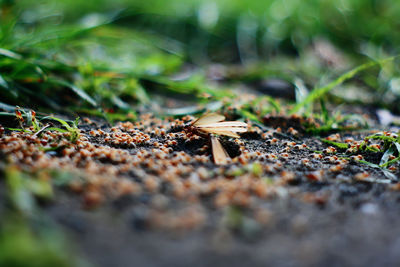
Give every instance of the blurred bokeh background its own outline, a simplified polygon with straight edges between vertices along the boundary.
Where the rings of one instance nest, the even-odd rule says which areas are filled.
[[[208,0],[172,0],[167,2],[158,0],[140,1],[114,0],[94,0],[80,1],[74,0],[52,1],[30,1],[26,0],[14,1],[8,0],[3,5],[15,6],[13,12],[18,15],[18,25],[26,30],[24,34],[33,35],[39,33],[42,28],[55,27],[72,24],[88,27],[104,23],[108,23],[133,32],[137,31],[164,38],[176,43],[176,52],[183,52],[195,62],[202,62],[208,60],[224,62],[234,62],[267,58],[278,53],[297,55],[301,53],[316,40],[325,39],[349,53],[376,56],[374,53],[384,52],[393,53],[400,41],[397,33],[400,23],[397,17],[400,12],[400,2],[391,0],[345,0],[341,1],[327,0],[312,0],[308,1],[292,0],[269,0],[265,1],[253,0],[246,1]],[[3,13],[3,20],[7,19]]]
[[[61,112],[65,106],[77,112],[88,112],[88,108],[102,108],[107,112],[111,110],[115,119],[122,118],[128,113],[134,118],[135,112],[157,98],[154,93],[174,93],[200,97],[205,94],[215,98],[221,96],[209,80],[225,80],[225,87],[239,81],[260,88],[272,89],[275,95],[282,94],[279,90],[303,84],[308,90],[325,84],[357,65],[373,60],[379,60],[398,53],[400,38],[397,33],[400,23],[397,17],[400,12],[400,2],[392,0],[312,0],[308,1],[292,0],[245,1],[233,0],[172,0],[168,1],[152,0],[142,1],[112,0],[67,0],[57,1],[1,0],[0,48],[1,94],[4,104],[19,105]],[[337,92],[336,98],[343,102],[357,102],[396,109],[391,103],[400,96],[400,81],[396,64],[386,64],[381,68],[375,68],[363,74],[361,91],[359,82],[351,95]],[[288,95],[293,98],[294,93],[283,91],[282,96]]]

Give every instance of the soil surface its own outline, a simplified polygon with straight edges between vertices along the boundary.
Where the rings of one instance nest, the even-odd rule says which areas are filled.
[[[240,139],[219,137],[230,157],[228,164],[220,166],[213,164],[209,139],[186,130],[193,117],[187,116],[181,120],[156,118],[145,114],[137,123],[119,123],[113,127],[86,119],[80,127],[81,135],[77,142],[71,142],[66,134],[51,131],[38,135],[18,132],[4,131],[0,139],[2,161],[36,177],[50,173],[56,183],[54,199],[42,206],[43,210],[68,233],[76,248],[95,266],[398,266],[400,262],[400,204],[398,163],[393,165],[388,176],[380,169],[363,163],[362,159],[378,165],[383,153],[341,149],[322,142],[319,137],[307,135],[297,128],[295,118],[268,118],[275,123],[264,126],[249,124],[249,132],[242,134]],[[366,136],[379,131],[345,132],[323,137],[336,142],[347,143],[349,148],[357,148]],[[4,197],[5,193],[0,186],[0,196]],[[383,145],[377,141],[370,144]]]

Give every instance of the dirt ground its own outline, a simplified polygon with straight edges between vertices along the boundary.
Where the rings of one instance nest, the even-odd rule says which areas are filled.
[[[186,132],[184,127],[194,119],[188,116],[180,120],[168,119],[162,120],[146,114],[136,123],[119,123],[113,127],[86,119],[80,126],[81,135],[76,143],[69,141],[65,134],[48,132],[39,136],[23,133],[5,131],[0,140],[3,162],[40,177],[47,170],[57,171],[55,181],[59,181],[53,200],[42,205],[44,212],[66,231],[76,249],[95,266],[398,266],[400,262],[400,225],[399,187],[394,177],[399,177],[398,167],[391,169],[393,176],[387,177],[381,170],[362,163],[360,159],[378,164],[383,153],[358,152],[351,154],[322,142],[319,138],[302,133],[301,129],[268,125],[261,128],[250,123],[249,133],[243,133],[240,139],[221,137],[221,141],[231,158],[227,165],[218,166],[213,163],[208,138]],[[355,146],[374,131],[332,133],[328,138]],[[279,119],[288,122],[280,125],[291,125],[292,118]],[[39,146],[56,148],[51,150],[42,150]]]

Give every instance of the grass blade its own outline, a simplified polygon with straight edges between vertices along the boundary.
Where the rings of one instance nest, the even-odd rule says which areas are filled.
[[[313,90],[314,91],[310,92],[304,100],[294,106],[290,113],[291,114],[298,112],[301,108],[313,102],[327,93],[335,87],[352,78],[357,74],[362,71],[377,65],[381,65],[388,62],[392,61],[398,57],[398,55],[381,60],[377,61],[368,62],[357,67],[349,71],[327,85]]]
[[[344,149],[344,150],[348,148],[350,146],[346,143],[335,142],[330,140],[324,139],[320,139],[321,141],[325,143],[336,147],[340,149]]]
[[[388,161],[390,156],[393,155],[395,151],[394,150],[393,146],[392,146],[388,149],[387,149],[382,157],[380,163],[378,164],[382,167],[387,164]]]
[[[14,59],[19,60],[23,59],[22,58],[22,56],[12,51],[2,48],[0,48],[0,55]]]
[[[98,106],[97,102],[82,89],[76,86],[65,81],[54,79],[49,79],[49,82],[52,83],[67,87],[68,88],[70,89],[77,95],[82,99],[87,102],[94,107],[98,107]]]

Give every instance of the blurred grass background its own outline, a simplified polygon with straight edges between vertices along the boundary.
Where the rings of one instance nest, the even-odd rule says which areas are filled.
[[[340,1],[328,0],[318,0],[302,1],[298,0],[268,1],[251,0],[247,1],[207,0],[172,0],[167,2],[158,0],[138,1],[116,0],[117,1],[101,0],[78,1],[74,0],[52,1],[16,1],[22,25],[34,27],[69,24],[96,24],[100,22],[113,20],[113,25],[120,26],[132,30],[151,32],[184,43],[186,55],[195,56],[191,53],[208,52],[208,56],[219,61],[228,62],[237,61],[239,52],[252,53],[258,56],[270,56],[277,53],[300,53],[317,38],[325,38],[352,54],[368,54],[367,46],[376,46],[389,53],[395,53],[400,40],[396,32],[400,25],[397,15],[400,11],[400,3],[392,0],[344,0]],[[253,45],[252,49],[246,50],[246,45]]]
[[[0,23],[0,93],[3,104],[26,106],[48,112],[61,112],[70,111],[105,116],[109,119],[134,119],[137,111],[147,109],[168,93],[193,96],[195,101],[201,100],[204,93],[212,96],[207,100],[218,99],[226,94],[215,89],[223,87],[209,82],[210,66],[224,63],[223,78],[227,87],[231,82],[251,82],[274,78],[282,79],[294,87],[299,78],[309,88],[320,86],[337,77],[345,71],[360,64],[398,54],[400,38],[396,33],[399,27],[400,2],[392,0],[319,0],[232,1],[222,0],[176,0],[166,1],[88,0],[84,1],[70,0],[56,1],[2,0]],[[386,107],[395,110],[394,100],[399,99],[400,91],[399,71],[396,64],[388,64],[377,70],[371,70],[360,79],[363,84],[362,92],[366,92],[365,103]],[[359,97],[352,96],[349,101],[359,101]],[[342,102],[348,99],[338,93]],[[160,98],[154,96],[161,93]]]

